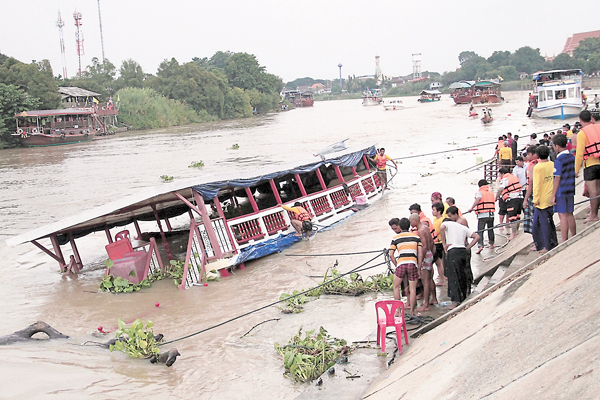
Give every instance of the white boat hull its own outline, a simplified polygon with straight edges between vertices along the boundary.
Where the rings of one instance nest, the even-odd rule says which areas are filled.
[[[404,109],[404,106],[400,104],[387,104],[383,106],[385,110],[399,110]]]
[[[580,105],[568,104],[558,104],[554,105],[545,107],[533,108],[532,112],[532,116],[539,118],[558,119],[562,120],[577,117],[581,111],[582,107]]]
[[[382,103],[378,100],[374,99],[363,99],[362,105],[365,106],[376,106],[381,104]]]

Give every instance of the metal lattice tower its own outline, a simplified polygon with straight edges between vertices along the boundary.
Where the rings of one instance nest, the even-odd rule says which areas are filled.
[[[98,8],[99,24],[100,32],[101,44],[102,54],[102,58],[103,64],[105,61],[105,57],[103,41],[103,37],[102,26],[100,8],[100,0],[98,0]]]
[[[375,56],[376,63],[375,76],[376,81],[379,86],[383,81],[383,75],[380,66],[380,56]]]
[[[420,79],[421,77],[421,53],[414,53],[412,54],[413,68],[413,79]]]
[[[64,42],[63,29],[62,29],[65,24],[61,17],[61,14],[59,10],[58,13],[58,19],[56,23],[57,27],[59,28],[59,32],[60,44],[62,61],[63,71],[63,79],[67,79],[67,69],[66,65],[67,65],[66,61],[65,48]]]
[[[80,12],[75,11],[73,15],[75,21],[76,31],[75,35],[76,37],[76,42],[77,54],[79,58],[79,63],[78,76],[81,77],[81,56],[85,54],[84,49],[83,43],[84,39],[83,38],[83,34],[80,28],[82,24],[81,20],[82,16]]]

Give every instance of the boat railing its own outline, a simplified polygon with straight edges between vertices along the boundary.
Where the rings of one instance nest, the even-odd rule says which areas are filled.
[[[151,274],[158,272],[164,269],[162,261],[159,255],[158,247],[154,238],[150,238],[149,242],[140,245],[132,248],[135,250],[143,249],[147,255],[145,268],[144,270]]]
[[[207,249],[204,247],[206,242],[204,236],[207,235],[205,229],[202,234],[203,225],[192,219],[191,223],[185,262],[181,285],[177,286],[181,289],[185,289],[202,280],[202,278],[206,276],[206,271],[205,266],[208,260],[207,253]]]
[[[375,194],[381,185],[376,173],[372,171],[371,173],[361,177],[357,177],[347,182],[349,195],[342,184],[291,201],[287,205],[291,205],[298,200],[316,222],[321,221],[352,206],[355,199],[360,196]],[[247,247],[255,241],[287,231],[291,225],[291,215],[277,206],[228,221],[226,222],[239,248]]]

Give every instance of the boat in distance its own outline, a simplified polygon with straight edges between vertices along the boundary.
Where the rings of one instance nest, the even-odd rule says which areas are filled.
[[[501,95],[501,83],[496,80],[486,80],[484,81],[480,81],[473,84],[471,89],[473,93],[471,100],[473,104],[497,104],[501,103],[503,99]]]
[[[583,72],[579,69],[572,69],[570,70],[555,70],[538,72],[534,74],[532,78],[535,85],[533,91],[533,98],[530,102],[529,108],[527,112],[528,116],[541,118],[558,119],[562,120],[578,116],[583,107],[582,94],[581,86]]]
[[[367,89],[367,90],[363,92],[363,96],[362,105],[365,106],[374,106],[383,103],[383,99],[382,90],[380,89]]]
[[[399,110],[404,109],[404,106],[402,101],[400,100],[391,100],[388,102],[383,104],[384,109],[387,110]]]
[[[450,85],[449,88],[451,96],[456,104],[467,104],[471,103],[473,94],[472,85],[474,85],[476,81],[458,81],[460,82],[455,82]]]
[[[427,102],[441,101],[441,93],[439,90],[433,89],[435,90],[423,90],[420,94],[421,97],[417,100],[422,103]]]
[[[17,130],[13,135],[19,137],[20,144],[25,147],[37,147],[72,144],[82,142],[91,141],[96,134],[103,135],[108,133],[107,124],[105,118],[115,118],[118,114],[118,110],[114,108],[99,108],[95,106],[83,108],[71,108],[51,110],[38,110],[24,111],[15,115]]]
[[[301,239],[295,233],[291,221],[293,214],[282,208],[282,204],[292,207],[298,201],[310,216],[313,223],[321,228],[330,227],[356,212],[358,207],[370,199],[378,199],[383,186],[370,159],[376,152],[376,145],[365,145],[330,153],[318,161],[313,157],[299,164],[276,169],[266,165],[262,171],[232,175],[228,174],[204,176],[159,185],[6,240],[9,246],[31,242],[58,262],[62,271],[68,269],[60,246],[70,243],[74,257],[71,261],[79,269],[84,268],[74,240],[94,232],[105,231],[110,247],[113,243],[111,228],[122,230],[114,236],[117,240],[125,231],[137,232],[132,237],[141,240],[149,235],[141,231],[140,222],[156,227],[162,240],[162,255],[158,251],[159,247],[151,242],[158,258],[175,259],[166,235],[185,234],[188,238],[183,278],[180,289],[190,287],[206,276],[207,270],[217,270],[225,277],[233,267],[243,267],[244,262],[281,251]],[[175,219],[184,230],[173,230],[170,220]],[[162,264],[151,261],[150,272]],[[39,241],[43,239],[50,239],[50,247]]]

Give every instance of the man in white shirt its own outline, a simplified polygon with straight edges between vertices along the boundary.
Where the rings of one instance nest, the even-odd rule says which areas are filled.
[[[440,233],[441,238],[444,249],[447,255],[445,273],[448,280],[448,298],[449,296],[453,304],[448,308],[454,308],[464,301],[471,291],[471,286],[473,281],[473,277],[469,261],[471,248],[477,243],[480,237],[477,233],[472,231],[467,227],[457,222],[459,218],[457,207],[448,207],[447,214],[450,221],[446,220],[441,224]],[[469,237],[472,241],[465,245]]]
[[[513,175],[514,175],[518,178],[520,183],[523,190],[523,196],[524,198],[525,194],[527,183],[526,171],[524,161],[522,156],[519,156],[515,158],[516,165],[513,169]]]

